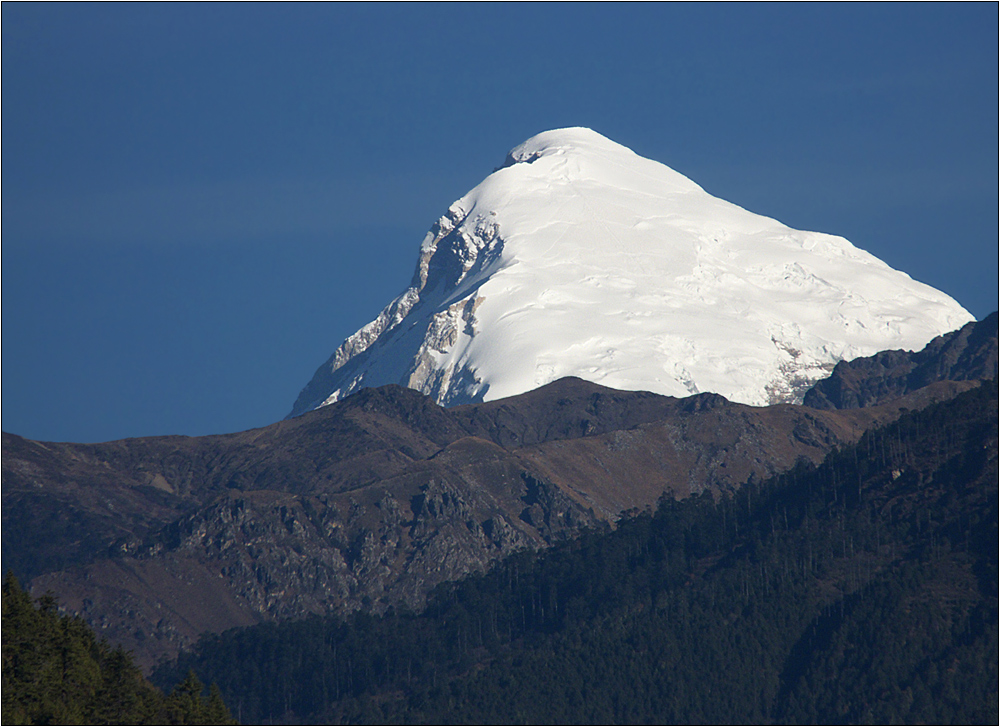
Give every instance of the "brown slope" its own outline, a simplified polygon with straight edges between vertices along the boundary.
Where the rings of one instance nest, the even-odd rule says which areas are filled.
[[[648,507],[664,494],[682,498],[708,490],[715,494],[735,491],[752,478],[759,480],[792,468],[801,459],[818,465],[834,448],[857,441],[867,429],[895,420],[905,411],[922,408],[937,401],[947,400],[979,382],[941,382],[880,407],[839,412],[819,411],[800,406],[784,405],[757,408],[721,400],[708,407],[692,406],[698,399],[681,400],[671,415],[657,421],[589,437],[543,443],[518,450],[518,454],[540,478],[559,487],[604,518],[612,520],[623,511]]]
[[[455,418],[416,393],[394,387],[369,391],[334,408],[252,432],[195,440],[110,443],[127,451],[131,470],[165,477],[161,454],[170,449],[175,472],[204,469],[204,483],[192,477],[174,497],[205,500],[157,528],[147,525],[146,535],[117,541],[112,554],[36,578],[34,590],[54,590],[69,608],[82,613],[108,637],[131,648],[146,666],[190,643],[198,634],[259,621],[335,611],[383,608],[395,602],[418,606],[433,585],[488,566],[494,560],[524,547],[541,547],[580,529],[613,521],[623,509],[650,507],[661,495],[734,489],[751,476],[762,477],[792,467],[800,457],[816,462],[838,444],[855,440],[870,424],[896,417],[903,406],[918,407],[920,402],[854,412],[819,412],[803,407],[748,408],[708,394],[684,400],[608,390],[577,381],[549,389],[549,395],[482,405],[487,411],[460,411]],[[503,439],[513,431],[537,444],[505,447],[481,437],[464,434],[467,426]],[[924,400],[951,396],[959,385],[942,384]],[[92,482],[91,489],[103,493],[121,484]],[[143,447],[157,455],[141,467]],[[570,437],[589,428],[604,433]],[[607,411],[610,425],[594,416]]]
[[[271,489],[294,492],[344,492],[389,477],[412,462],[427,457],[466,434],[442,409],[417,393],[397,387],[364,391],[350,400],[294,419],[242,433],[202,437],[151,437],[96,444],[34,442],[4,433],[3,443],[3,563],[25,581],[47,571],[63,569],[101,555],[120,541],[138,541],[184,514],[204,506],[231,490]]]
[[[55,591],[63,602],[103,628],[104,635],[135,650],[138,660],[146,666],[188,644],[203,631],[218,631],[245,623],[339,610],[380,609],[395,602],[417,606],[433,585],[485,567],[496,558],[527,547],[542,547],[554,532],[597,522],[552,487],[537,527],[521,519],[522,471],[516,459],[492,443],[469,438],[385,481],[346,493],[307,495],[269,491],[231,492],[117,556],[36,578],[33,589]]]
[[[414,461],[425,459],[459,438],[474,434],[506,447],[629,427],[667,414],[678,401],[642,392],[618,392],[577,380],[554,383],[540,391],[479,407],[445,410],[414,391],[392,386],[363,391],[343,402],[263,428],[233,434],[204,437],[149,437],[90,445],[34,442],[5,433],[3,444],[3,561],[25,581],[42,573],[66,568],[104,554],[119,541],[140,541],[151,532],[233,490],[247,491],[259,489],[304,493],[349,491],[392,477]]]
[[[659,420],[685,408],[699,408],[727,400],[717,394],[703,394],[681,400],[648,392],[619,391],[574,377],[566,377],[524,394],[487,403],[454,407],[448,411],[471,433],[507,448],[519,447],[557,440],[572,439],[624,429]]]

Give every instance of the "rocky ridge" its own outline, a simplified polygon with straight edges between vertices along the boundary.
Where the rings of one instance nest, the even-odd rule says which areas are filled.
[[[846,409],[873,406],[900,397],[934,382],[943,380],[960,381],[996,378],[998,361],[997,330],[998,326],[997,313],[993,313],[981,321],[968,323],[960,329],[934,339],[922,350],[916,353],[899,350],[884,351],[872,356],[839,363],[828,378],[819,382],[805,394],[803,404],[820,409]]]

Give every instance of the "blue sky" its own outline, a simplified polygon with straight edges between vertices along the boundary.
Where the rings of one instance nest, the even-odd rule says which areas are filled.
[[[795,227],[839,234],[907,273],[952,295],[979,319],[998,307],[998,4],[625,5],[421,4],[3,4],[2,426],[3,430],[42,440],[97,441],[141,435],[219,433],[265,425],[286,416],[300,388],[345,337],[370,320],[409,283],[420,240],[449,204],[501,164],[508,149],[546,128],[585,125],[688,176],[711,193]]]

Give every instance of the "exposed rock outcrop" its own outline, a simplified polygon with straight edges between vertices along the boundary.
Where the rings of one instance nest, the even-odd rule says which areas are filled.
[[[937,381],[964,381],[996,378],[998,362],[998,314],[994,312],[982,321],[970,323],[956,331],[937,337],[918,353],[899,350],[881,352],[873,356],[841,362],[834,369],[830,377],[816,384],[804,395],[803,404],[820,409],[847,409],[874,406],[910,393]]]

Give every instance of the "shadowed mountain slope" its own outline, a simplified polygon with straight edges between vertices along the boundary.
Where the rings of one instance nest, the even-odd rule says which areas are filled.
[[[544,551],[517,553],[490,570],[437,588],[424,611],[303,619],[233,631],[200,640],[194,649],[156,671],[155,678],[170,685],[192,668],[218,683],[225,697],[248,721],[307,724],[989,724],[997,722],[997,387],[994,379],[939,405],[912,412],[829,455],[819,467],[803,464],[780,476],[747,485],[732,496],[662,499],[655,512],[622,518],[612,532],[589,532]]]
[[[819,382],[806,393],[803,400],[805,405],[820,409],[845,409],[872,406],[897,398],[934,382],[944,380],[959,381],[995,378],[998,364],[998,313],[994,312],[982,321],[969,323],[958,330],[936,338],[919,352],[897,350],[881,352],[875,355],[842,362],[835,367],[830,377]]]

